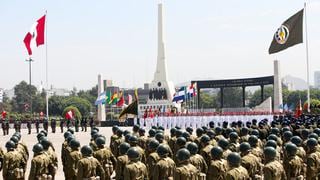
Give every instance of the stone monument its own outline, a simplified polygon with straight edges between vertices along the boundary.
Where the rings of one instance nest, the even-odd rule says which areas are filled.
[[[105,105],[103,104],[99,104],[98,107],[97,121],[96,124],[100,124],[101,121],[105,121],[106,119],[105,109]],[[103,92],[104,92],[104,88],[103,83],[102,76],[100,73],[98,76],[98,95]]]
[[[282,112],[282,109],[283,108],[279,107],[283,105],[282,96],[282,87],[280,71],[280,65],[278,60],[275,60],[274,63],[274,112]]]

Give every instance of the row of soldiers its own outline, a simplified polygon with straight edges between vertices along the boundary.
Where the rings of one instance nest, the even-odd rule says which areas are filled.
[[[115,179],[177,179],[189,180],[200,179],[268,179],[272,180],[289,179],[320,179],[320,150],[319,139],[320,131],[318,122],[305,121],[307,122],[274,119],[269,125],[266,121],[262,121],[257,125],[249,123],[245,125],[241,122],[237,122],[236,126],[215,127],[214,122],[210,122],[208,127],[197,128],[194,136],[193,129],[189,127],[184,131],[178,128],[172,128],[168,137],[162,127],[153,127],[149,131],[146,137],[145,130],[136,125],[133,128],[133,132],[127,131],[123,131],[115,125],[112,129],[113,133],[110,140],[110,150],[117,159],[115,174]],[[94,147],[94,140],[100,136],[98,133],[92,132],[92,146]]]
[[[49,124],[51,128],[51,132],[54,133],[56,132],[57,124],[57,120],[54,118],[51,119],[50,122],[45,118],[43,120],[37,119],[33,120],[35,121],[29,120],[25,121],[27,129],[28,129],[28,134],[31,134],[32,128],[32,124],[34,124],[36,130],[36,134],[40,132],[40,124],[42,124],[44,130],[48,132],[49,132]],[[86,118],[82,118],[81,121],[77,120],[78,119],[73,120],[74,122],[73,124],[72,121],[68,120],[58,120],[60,124],[59,125],[61,133],[65,132],[64,131],[64,127],[69,128],[73,126],[75,127],[75,131],[79,133],[80,129],[81,126],[81,131],[87,132],[88,121]],[[10,124],[8,120],[1,120],[1,125],[3,132],[4,136],[9,134]],[[15,120],[13,124],[13,129],[14,127],[15,132],[21,132],[21,121]],[[94,127],[94,120],[90,118],[89,123],[90,127]]]

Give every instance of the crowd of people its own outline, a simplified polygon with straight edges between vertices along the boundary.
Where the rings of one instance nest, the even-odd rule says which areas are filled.
[[[296,118],[289,116],[276,116],[271,122],[254,120],[244,123],[240,121],[229,123],[225,120],[219,127],[213,120],[205,126],[196,128],[188,127],[184,129],[174,127],[168,132],[161,126],[153,126],[147,131],[138,125],[133,126],[132,131],[124,130],[117,126],[112,127],[112,137],[105,137],[96,127],[91,128],[90,134],[91,138],[89,145],[80,146],[80,142],[76,137],[74,130],[70,128],[63,134],[65,140],[62,144],[61,157],[65,179],[102,179],[132,180],[141,179],[166,179],[189,180],[240,179],[238,180],[255,179],[277,180],[296,179],[320,179],[320,147],[319,143],[320,129],[320,116],[303,116]],[[34,156],[31,161],[29,180],[40,179],[55,179],[58,166],[58,159],[53,145],[47,137],[47,131],[43,130],[37,134],[38,143],[33,146]],[[16,132],[5,145],[7,152],[0,151],[1,168],[4,179],[25,179],[27,161],[29,157],[27,146],[22,142],[20,133]],[[110,138],[110,144],[106,144],[108,138]]]

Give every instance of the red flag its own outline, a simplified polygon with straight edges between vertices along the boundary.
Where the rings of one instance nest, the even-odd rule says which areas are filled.
[[[7,114],[6,110],[5,112],[4,110],[2,113],[2,118],[5,119]]]
[[[66,113],[65,118],[69,120],[73,118],[74,114],[72,110],[70,110]]]
[[[124,105],[124,97],[122,95],[120,99],[117,103],[116,106],[121,107]]]
[[[24,42],[27,49],[28,53],[31,57],[32,54],[32,50],[34,46],[38,47],[40,45],[44,44],[45,40],[45,34],[44,36],[45,28],[45,21],[46,15],[45,15],[41,17],[36,23],[32,25],[31,29],[26,35],[24,39]]]
[[[302,108],[301,101],[300,99],[298,106],[296,108],[295,114],[295,118],[296,118],[300,117],[302,113]]]

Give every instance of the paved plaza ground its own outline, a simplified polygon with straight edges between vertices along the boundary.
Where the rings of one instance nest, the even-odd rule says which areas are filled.
[[[60,129],[56,129],[59,131],[55,133],[51,133],[51,129],[49,129],[48,138],[53,144],[56,150],[56,151],[58,158],[59,164],[58,171],[56,176],[56,180],[60,180],[64,179],[64,176],[61,161],[61,145],[64,140],[63,133],[60,133]],[[36,129],[32,129],[32,134],[28,135],[27,133],[27,129],[22,129],[21,132],[22,136],[22,140],[27,144],[30,156],[28,162],[26,176],[26,180],[28,177],[31,165],[31,158],[32,160],[33,154],[32,149],[33,145],[37,143],[36,133]],[[89,144],[90,138],[90,129],[89,127],[87,132],[75,132],[75,134],[76,138],[80,141],[81,145],[81,146]],[[107,140],[107,145],[109,145],[110,139],[111,133],[112,135],[112,131],[111,127],[100,127],[99,129],[101,134],[105,135]],[[9,140],[14,131],[13,129],[10,129],[9,135],[5,136],[1,136],[0,141],[0,145],[3,150],[6,151],[5,147],[5,143]],[[132,127],[121,127],[121,129],[132,129]],[[4,179],[2,177],[2,171],[0,179]],[[0,133],[2,134],[2,130]]]

